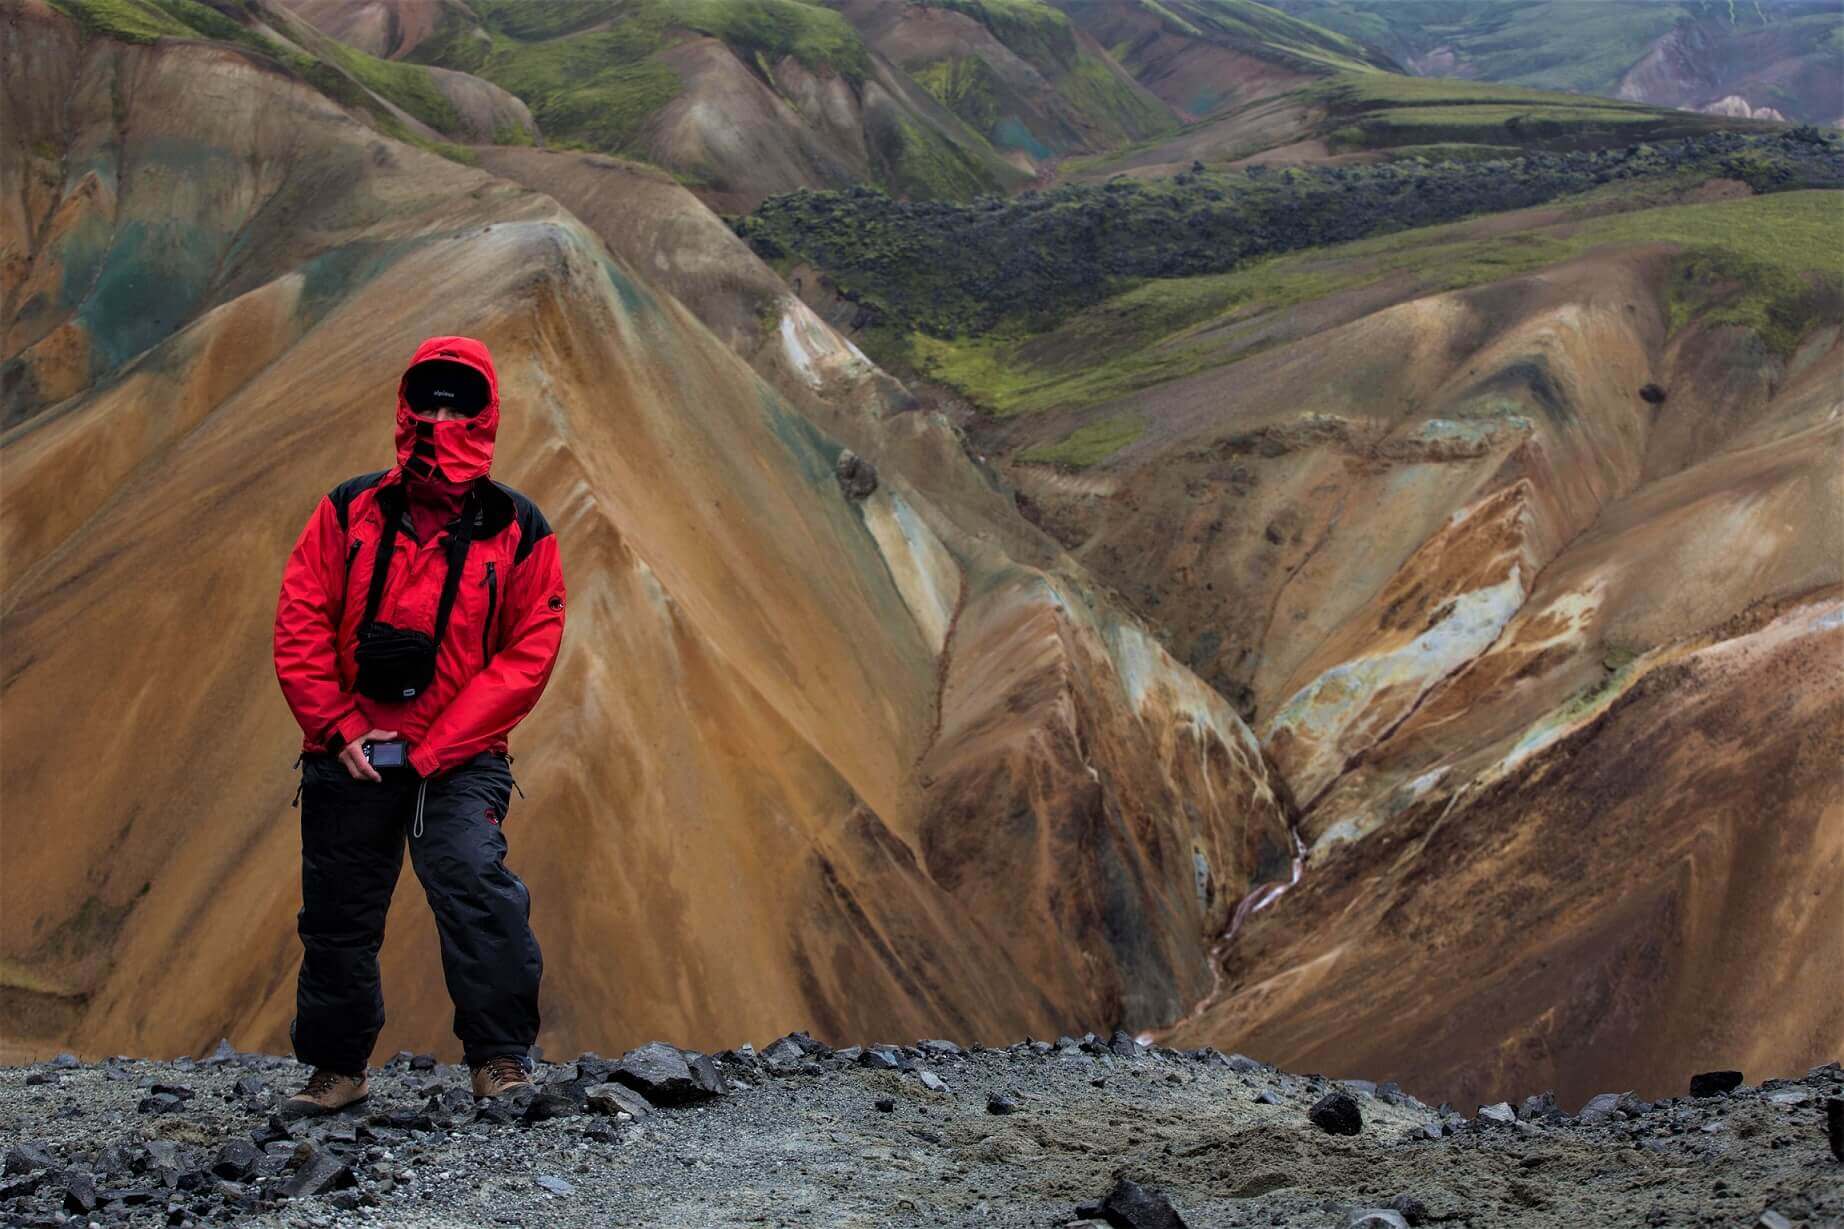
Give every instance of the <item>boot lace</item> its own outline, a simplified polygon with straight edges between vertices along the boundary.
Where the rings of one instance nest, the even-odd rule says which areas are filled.
[[[332,1092],[339,1082],[351,1078],[327,1069],[316,1069],[310,1077],[303,1091],[304,1095],[311,1097],[318,1097]]]
[[[503,1055],[490,1058],[482,1065],[482,1069],[491,1079],[500,1084],[523,1082],[528,1080],[523,1063],[518,1057],[510,1055]]]

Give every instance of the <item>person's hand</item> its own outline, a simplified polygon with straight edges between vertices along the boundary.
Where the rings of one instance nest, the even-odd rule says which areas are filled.
[[[359,739],[347,743],[339,753],[339,760],[354,779],[382,782],[381,776],[364,755],[364,743],[395,740],[398,732],[373,729]]]

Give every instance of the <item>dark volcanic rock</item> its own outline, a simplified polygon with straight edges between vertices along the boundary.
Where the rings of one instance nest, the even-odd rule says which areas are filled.
[[[24,1142],[9,1149],[5,1157],[4,1174],[11,1175],[31,1172],[38,1169],[56,1167],[57,1161],[43,1145],[35,1142]]]
[[[861,500],[873,494],[878,489],[879,481],[876,469],[871,463],[847,449],[840,452],[835,465],[835,474],[841,489],[848,499]]]
[[[599,1113],[610,1114],[625,1112],[637,1119],[653,1113],[653,1106],[641,1093],[617,1081],[610,1080],[589,1090],[586,1101],[589,1108]]]
[[[988,1095],[987,1110],[990,1114],[1000,1115],[1015,1113],[1019,1107],[1016,1100],[1003,1094],[993,1093]]]
[[[1743,1073],[1739,1071],[1716,1071],[1693,1075],[1690,1080],[1689,1096],[1701,1098],[1728,1094],[1743,1083]]]
[[[669,1105],[696,1102],[727,1091],[727,1084],[711,1059],[705,1055],[694,1055],[689,1063],[684,1053],[664,1042],[652,1042],[628,1052],[609,1073],[613,1079],[639,1091],[652,1103]]]
[[[313,1150],[296,1171],[280,1187],[279,1194],[288,1198],[318,1195],[354,1186],[356,1178],[348,1166],[337,1156],[328,1151]]]
[[[1309,1109],[1309,1119],[1328,1133],[1355,1136],[1362,1131],[1362,1117],[1357,1101],[1346,1092],[1337,1091],[1326,1094]]]
[[[1639,396],[1649,404],[1656,406],[1664,402],[1667,396],[1666,391],[1656,383],[1648,383],[1639,390]]]
[[[1639,1103],[1631,1092],[1599,1094],[1589,1100],[1577,1116],[1584,1123],[1606,1122],[1617,1117],[1635,1117],[1639,1112]]]
[[[534,1095],[525,1106],[520,1119],[528,1125],[556,1118],[580,1114],[584,1112],[582,1107],[571,1097],[547,1090]]]
[[[1131,1059],[1139,1057],[1142,1052],[1141,1048],[1133,1036],[1123,1030],[1117,1029],[1112,1034],[1107,1044],[1109,1049],[1118,1056]]]
[[[1829,1145],[1833,1155],[1839,1162],[1844,1162],[1844,1097],[1829,1097],[1826,1103]]]
[[[1081,1205],[1076,1210],[1076,1216],[1089,1219],[1103,1219],[1115,1229],[1185,1229],[1185,1222],[1162,1193],[1145,1188],[1123,1177],[1099,1204]]]
[[[1526,1098],[1518,1111],[1518,1118],[1527,1121],[1545,1121],[1560,1118],[1562,1113],[1553,1093],[1547,1091],[1542,1094]]]
[[[71,1169],[64,1174],[64,1184],[66,1193],[64,1203],[69,1211],[86,1213],[94,1210],[99,1202],[97,1189],[92,1176],[80,1170]]]
[[[239,1180],[249,1177],[262,1157],[260,1150],[248,1139],[234,1138],[227,1141],[219,1148],[211,1167],[212,1172],[221,1178]]]

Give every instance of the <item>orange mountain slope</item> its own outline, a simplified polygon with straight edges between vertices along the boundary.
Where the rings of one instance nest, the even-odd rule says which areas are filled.
[[[298,952],[294,726],[271,679],[268,633],[282,558],[315,497],[388,454],[390,388],[417,339],[444,330],[482,337],[496,353],[508,407],[496,474],[536,498],[558,530],[575,609],[552,690],[513,740],[522,785],[508,828],[547,956],[544,1045],[617,1049],[657,1034],[715,1047],[805,1024],[835,1039],[943,1031],[992,1039],[1092,1022],[1165,1020],[1208,988],[1204,946],[1246,888],[1288,857],[1287,827],[1259,746],[1239,718],[994,492],[939,417],[903,411],[904,394],[810,314],[768,313],[750,329],[724,291],[773,278],[683,189],[636,176],[629,219],[686,241],[617,250],[547,195],[378,137],[317,94],[236,49],[199,42],[86,42],[70,20],[32,2],[0,30],[0,75],[33,88],[9,93],[3,144],[7,398],[0,542],[5,543],[3,804],[9,857],[2,954],[11,1045],[96,1052],[193,1050],[224,1033],[249,1046],[283,1047]],[[450,1016],[414,883],[400,891],[383,956],[391,1012],[383,1047],[438,1044]],[[848,499],[833,471],[848,440],[881,468],[875,492]]]

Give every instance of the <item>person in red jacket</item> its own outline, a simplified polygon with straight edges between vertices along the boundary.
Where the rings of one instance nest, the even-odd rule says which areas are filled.
[[[422,342],[398,385],[395,467],[344,481],[320,499],[285,564],[274,628],[274,661],[281,689],[303,732],[301,789],[303,868],[298,930],[304,949],[290,1034],[297,1058],[315,1068],[303,1091],[283,1104],[288,1117],[328,1112],[364,1098],[369,1057],[384,1020],[377,955],[405,844],[437,922],[444,974],[476,1096],[496,1096],[529,1082],[530,1050],[537,1036],[542,953],[529,924],[530,891],[505,864],[504,824],[513,787],[507,734],[536,704],[554,668],[564,625],[565,590],[555,535],[532,501],[488,477],[500,412],[497,378],[487,346],[471,338],[442,335]]]

